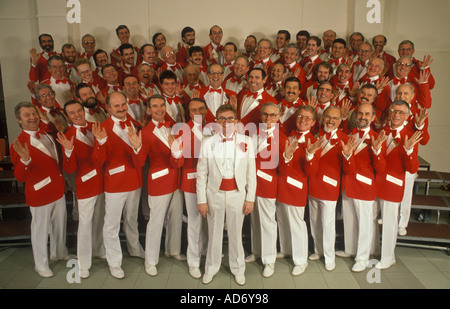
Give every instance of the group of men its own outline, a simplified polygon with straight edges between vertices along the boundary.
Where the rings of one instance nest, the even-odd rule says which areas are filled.
[[[398,234],[405,235],[411,206],[412,186],[418,167],[418,147],[428,142],[428,118],[434,79],[430,72],[431,56],[419,61],[413,58],[414,44],[410,40],[399,43],[399,59],[385,53],[386,37],[377,35],[369,44],[361,33],[352,33],[348,44],[331,30],[325,31],[321,38],[301,29],[292,44],[289,31],[279,30],[274,48],[269,39],[249,35],[244,42],[245,52],[240,53],[235,42],[222,43],[223,29],[216,25],[209,30],[210,43],[203,47],[195,45],[195,30],[190,27],[183,28],[177,50],[167,45],[163,33],[153,35],[153,43],[138,47],[130,44],[130,30],[122,24],[115,30],[121,45],[109,54],[96,46],[94,36],[87,34],[82,37],[83,54],[78,53],[73,44],[64,44],[60,54],[55,53],[52,36],[44,33],[39,38],[42,53],[32,49],[28,88],[33,101],[19,103],[14,112],[23,132],[10,147],[16,178],[25,183],[25,195],[32,214],[32,241],[36,272],[45,278],[54,275],[48,266],[47,237],[50,233],[50,259],[65,259],[69,257],[65,243],[66,208],[65,203],[66,181],[75,196],[78,225],[77,250],[81,278],[88,278],[93,257],[105,258],[113,277],[124,278],[119,231],[122,223],[129,255],[144,259],[146,273],[156,277],[163,232],[165,228],[165,256],[187,261],[191,277],[201,278],[201,256],[206,255],[203,283],[210,283],[221,267],[223,232],[228,234],[230,269],[238,284],[245,285],[245,263],[261,258],[264,278],[273,275],[277,258],[291,256],[294,264],[292,275],[302,275],[310,260],[324,259],[326,271],[335,269],[335,256],[354,257],[353,272],[365,271],[371,254],[381,256],[377,268],[386,269],[395,264],[394,251]],[[345,250],[335,252],[336,205],[342,200]],[[251,216],[251,254],[245,257],[242,241],[242,229],[245,216]],[[144,249],[139,241],[138,221],[139,209],[148,220]],[[187,215],[187,255],[180,252],[184,209]],[[314,247],[309,254],[305,209],[308,211]],[[381,210],[382,240],[380,248],[378,218]]]

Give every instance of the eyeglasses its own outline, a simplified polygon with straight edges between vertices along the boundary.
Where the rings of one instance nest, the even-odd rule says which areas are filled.
[[[216,72],[212,71],[214,72],[209,72],[209,74],[214,75],[220,75],[225,73],[223,72]]]
[[[403,116],[407,114],[407,112],[402,111],[398,110],[390,109],[390,112],[394,114],[394,115],[398,115]]]
[[[398,62],[396,64],[400,66],[402,66],[411,67],[412,65],[412,63],[408,63]]]
[[[340,117],[331,117],[328,115],[324,115],[323,118],[326,119],[330,120],[330,119],[335,121],[339,121],[340,119]]]
[[[51,92],[44,94],[40,94],[39,97],[46,98],[51,96],[55,96],[56,95],[52,92]]]
[[[308,122],[312,120],[312,117],[308,116],[299,115],[296,117],[302,120],[304,120]]]
[[[214,31],[210,33],[213,35],[219,35],[223,33],[222,31]]]
[[[168,52],[164,55],[167,57],[168,57],[175,54],[174,51],[170,51],[172,52]]]
[[[271,114],[265,113],[261,113],[261,116],[264,117],[270,118],[274,118],[278,116],[278,114],[272,113]]]
[[[217,120],[222,123],[227,122],[229,123],[233,123],[236,119],[235,117],[219,117]]]
[[[82,44],[87,45],[93,45],[96,43],[94,42],[85,42]]]
[[[399,51],[403,51],[402,52],[406,51],[410,51],[413,49],[411,48],[399,48]]]

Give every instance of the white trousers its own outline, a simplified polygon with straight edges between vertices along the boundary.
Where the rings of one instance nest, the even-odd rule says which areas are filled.
[[[229,257],[229,264],[232,275],[244,275],[245,271],[245,255],[242,240],[242,230],[244,219],[243,206],[245,199],[245,192],[240,192],[236,191],[220,191],[214,194],[207,194],[207,201],[209,210],[207,214],[208,230],[208,246],[205,267],[205,274],[214,276],[220,269],[222,258],[222,252],[224,223],[226,219],[227,228]]]
[[[52,259],[61,259],[68,255],[68,251],[65,243],[66,239],[66,227],[67,215],[65,195],[56,201],[40,207],[29,207],[32,216],[31,227],[31,238],[32,248],[36,271],[44,271],[49,269],[48,258],[48,250],[47,246],[48,242],[48,237],[50,234],[50,255]]]
[[[100,257],[105,255],[105,251],[103,243],[103,229],[105,213],[105,196],[103,192],[102,194],[92,197],[83,199],[78,199],[79,220],[78,224],[77,241],[77,255],[80,267],[80,270],[89,270],[91,266],[92,256]]]
[[[395,250],[398,232],[398,221],[399,209],[400,203],[396,203],[378,199],[381,211],[382,219],[382,231],[381,254],[381,258],[380,262],[387,263],[391,263],[395,261]]]
[[[413,192],[415,179],[417,178],[417,174],[411,174],[407,171],[405,174],[405,188],[403,198],[401,203],[400,204],[400,210],[399,227],[401,227],[406,228],[408,225],[410,217],[412,201]]]
[[[259,206],[260,208],[258,201],[259,197],[257,195],[255,198],[254,208],[250,215],[250,225],[251,231],[250,229],[251,235],[250,233],[251,239],[251,253],[255,255],[256,256],[261,256],[261,224],[259,210]]]
[[[254,228],[252,224],[252,249],[255,242],[255,248],[259,249],[260,256],[264,265],[269,264],[274,264],[276,260],[277,248],[277,231],[276,210],[277,208],[276,203],[276,199],[264,198],[256,196],[255,203],[255,208],[257,208],[257,212],[254,217],[259,225]],[[252,218],[252,222],[253,224],[253,216]]]
[[[295,266],[296,265],[304,266],[307,264],[308,252],[308,232],[306,223],[304,220],[305,207],[298,207],[282,203],[277,201],[276,203],[277,211],[277,218],[279,222],[283,222],[283,225],[279,227],[280,237],[280,242],[285,244],[282,252],[285,254],[291,255]]]
[[[367,261],[369,260],[372,243],[373,231],[373,208],[376,201],[369,201],[349,198],[344,192],[342,196],[342,206],[344,230],[344,236],[345,252],[355,256],[355,261]]]
[[[202,254],[206,254],[207,242],[207,223],[198,210],[197,199],[197,195],[194,193],[184,192],[188,223],[187,224],[187,238],[188,242],[187,251],[187,262],[190,267],[200,267],[200,260]]]
[[[169,194],[158,196],[148,196],[148,198],[150,209],[150,218],[146,230],[145,263],[146,267],[158,265],[162,234],[163,227],[166,226],[165,245],[165,252],[169,255],[179,255],[181,251],[182,219],[183,215],[183,194],[179,189]],[[164,223],[166,219],[167,224]]]
[[[324,255],[326,264],[331,263],[335,261],[335,240],[336,236],[335,225],[335,217],[336,201],[330,201],[317,199],[309,195],[309,204],[311,232],[314,242],[314,252],[319,255]]]
[[[123,213],[123,225],[122,225],[126,238],[128,253],[132,256],[143,256],[143,249],[139,241],[138,221],[137,223],[139,205],[140,193],[141,189],[140,188],[133,191],[116,193],[111,193],[105,192],[105,217],[103,231],[104,244],[107,261],[110,267],[120,267],[122,262],[122,253],[119,235],[121,218]]]

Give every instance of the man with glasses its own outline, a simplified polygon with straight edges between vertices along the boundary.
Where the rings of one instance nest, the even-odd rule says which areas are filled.
[[[223,37],[223,32],[222,28],[217,25],[213,25],[210,29],[209,33],[210,43],[203,47],[203,61],[204,65],[209,65],[213,63],[223,64],[223,53],[224,47],[220,44]]]
[[[382,229],[381,258],[379,263],[375,267],[379,269],[388,269],[396,263],[395,256],[395,249],[397,238],[399,219],[399,206],[403,198],[405,185],[405,175],[407,171],[412,174],[416,173],[419,167],[418,154],[418,144],[422,138],[422,131],[417,131],[414,133],[410,130],[404,124],[408,117],[410,112],[409,105],[405,101],[397,100],[392,103],[389,108],[389,122],[383,129],[386,135],[386,161],[387,163],[385,171],[377,175],[375,184],[378,205],[381,210],[383,224]]]
[[[61,104],[63,104],[73,98],[76,86],[74,82],[67,78],[66,66],[62,57],[56,55],[49,57],[48,63],[48,67],[51,77],[41,82],[50,85],[55,92],[56,101]]]
[[[342,165],[342,161],[348,159],[352,154],[344,153],[343,148],[354,141],[338,128],[341,122],[341,110],[337,107],[332,105],[326,108],[322,117],[322,127],[318,135],[322,138],[321,144],[322,150],[321,149],[318,171],[309,177],[309,201],[311,233],[314,240],[314,253],[308,257],[311,260],[319,260],[323,255],[325,258],[325,270],[330,271],[335,270],[335,239],[336,235],[335,224],[335,218],[336,206],[340,193],[340,186]]]
[[[95,37],[90,34],[86,34],[82,37],[81,41],[82,47],[84,50],[84,52],[80,54],[80,58],[85,58],[89,60],[91,64],[91,66],[95,71],[96,67],[95,60],[93,56],[96,50],[96,44]]]
[[[236,110],[230,105],[226,104],[219,107],[216,114],[216,120],[219,125],[219,130],[215,135],[205,138],[202,144],[202,149],[197,168],[197,202],[199,211],[208,221],[208,247],[205,265],[205,273],[202,280],[204,284],[210,283],[221,267],[224,224],[226,219],[229,247],[229,266],[237,284],[245,285],[245,257],[242,242],[242,229],[245,216],[251,213],[254,206],[256,186],[256,172],[253,146],[251,138],[236,132],[236,125],[238,121]]]
[[[304,272],[308,264],[308,233],[304,216],[308,193],[308,178],[317,172],[320,156],[320,149],[323,138],[317,139],[310,131],[316,120],[316,113],[312,106],[307,105],[300,106],[295,115],[296,119],[296,130],[292,132],[288,141],[285,141],[285,146],[279,163],[278,190],[276,200],[276,212],[278,220],[280,245],[280,253],[285,256],[291,255],[294,263],[294,267],[291,273],[294,276],[298,276]]]
[[[176,75],[178,80],[181,81],[183,80],[183,69],[179,63],[177,63],[176,55],[173,48],[169,46],[164,46],[161,50],[161,57],[163,61],[163,65],[160,67],[159,71],[161,72],[166,70],[170,70],[174,72]]]
[[[270,57],[270,56],[272,52],[272,46],[271,42],[267,39],[263,38],[258,43],[257,53],[253,58],[252,62],[250,64],[250,68],[261,68],[265,71],[267,75],[269,75],[274,64]]]
[[[366,74],[367,66],[370,59],[372,55],[373,50],[372,46],[368,43],[364,42],[360,45],[358,55],[358,60],[354,62],[352,69],[353,71],[353,83],[357,82],[360,78]]]

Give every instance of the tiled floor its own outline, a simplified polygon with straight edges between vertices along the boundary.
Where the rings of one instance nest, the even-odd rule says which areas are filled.
[[[54,273],[54,277],[46,279],[39,277],[34,271],[34,264],[30,245],[22,245],[8,247],[0,246],[0,289],[140,289],[170,289],[177,290],[230,289],[285,290],[296,289],[450,289],[450,255],[443,250],[421,248],[398,245],[396,249],[396,265],[387,270],[383,270],[377,273],[372,267],[361,273],[350,272],[354,259],[336,257],[336,270],[329,272],[325,270],[323,259],[318,261],[310,261],[305,273],[296,277],[290,276],[293,265],[291,258],[278,259],[275,268],[275,274],[270,278],[262,278],[262,266],[260,261],[247,264],[246,271],[246,284],[242,287],[237,285],[227,266],[226,245],[224,251],[223,267],[210,284],[204,285],[200,280],[189,277],[187,263],[161,256],[158,266],[158,276],[151,277],[145,273],[143,259],[129,257],[124,249],[124,257],[122,266],[126,275],[124,279],[116,279],[110,275],[106,261],[101,259],[94,259],[91,270],[91,275],[88,279],[84,279],[79,283],[74,282],[73,267],[65,262],[51,262],[50,267]],[[450,224],[450,219],[448,213],[441,213],[441,224]],[[418,211],[413,211],[410,221],[414,221]],[[75,247],[72,239],[70,252],[75,254]],[[342,235],[337,240],[337,248],[342,244]],[[245,246],[247,251],[249,246],[247,242]],[[430,220],[435,220],[435,213]],[[140,240],[144,244],[144,236]],[[450,243],[445,246],[450,248]],[[444,194],[449,192],[440,192]]]

